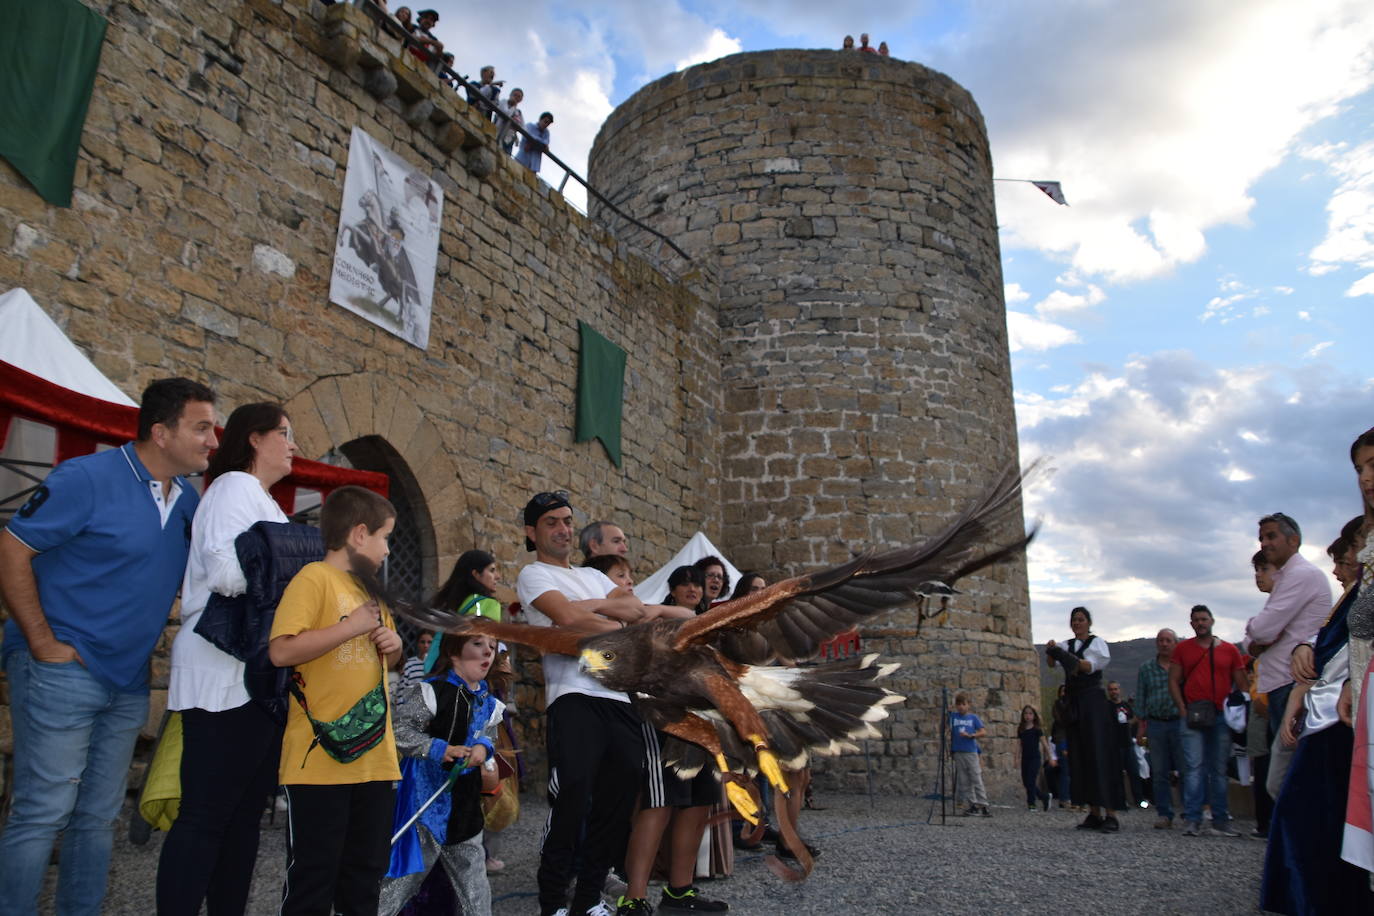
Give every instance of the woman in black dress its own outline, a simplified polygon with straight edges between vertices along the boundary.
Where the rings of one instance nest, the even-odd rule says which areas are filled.
[[[1058,665],[1066,671],[1067,726],[1071,798],[1074,804],[1088,806],[1089,813],[1078,829],[1118,832],[1119,824],[1113,812],[1125,808],[1124,793],[1118,747],[1111,737],[1112,722],[1103,683],[1103,671],[1111,659],[1106,642],[1091,634],[1092,616],[1085,607],[1075,607],[1071,613],[1070,624],[1074,637],[1061,647],[1052,640],[1046,646],[1047,663],[1052,667]]]

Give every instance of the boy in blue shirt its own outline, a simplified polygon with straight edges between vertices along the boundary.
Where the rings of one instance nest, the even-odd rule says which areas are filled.
[[[959,798],[968,801],[962,816],[980,815],[986,817],[990,816],[980,765],[980,750],[976,739],[985,736],[986,730],[980,718],[972,713],[968,696],[961,692],[955,696],[956,711],[950,714],[950,724],[952,737],[951,750],[955,765],[956,790]]]

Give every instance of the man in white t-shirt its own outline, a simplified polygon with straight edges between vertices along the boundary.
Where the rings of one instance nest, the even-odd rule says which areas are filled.
[[[579,916],[601,905],[600,896],[609,867],[623,856],[645,754],[640,720],[625,694],[609,690],[579,670],[576,658],[547,654],[543,660],[546,690],[549,819],[546,826],[537,878],[541,916],[552,916],[560,911]],[[575,542],[572,510],[565,491],[537,493],[524,508],[526,549],[537,557],[518,574],[517,592],[528,622],[536,626],[576,626],[589,632],[608,631],[656,616],[657,608],[647,606],[596,569],[569,565]],[[577,878],[570,905],[567,899],[568,881]]]

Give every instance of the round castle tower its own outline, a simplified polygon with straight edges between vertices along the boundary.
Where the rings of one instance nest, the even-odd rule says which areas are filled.
[[[946,76],[916,64],[851,52],[787,50],[738,54],[664,77],[640,90],[610,115],[597,137],[590,159],[590,181],[622,209],[667,235],[718,281],[725,411],[721,419],[723,547],[736,565],[776,577],[847,559],[858,549],[907,544],[935,531],[1018,455],[990,157],[982,116],[969,93]],[[967,691],[995,741],[984,741],[986,778],[992,783],[1013,782],[1010,736],[1023,703],[1039,705],[1024,563],[1017,561],[963,581],[946,617],[920,622],[914,608],[887,615],[862,630],[863,647],[904,663],[892,687],[911,698],[882,727],[884,739],[869,742],[870,755],[820,763],[819,783],[863,788],[870,775],[887,791],[928,791],[933,784],[942,688]]]

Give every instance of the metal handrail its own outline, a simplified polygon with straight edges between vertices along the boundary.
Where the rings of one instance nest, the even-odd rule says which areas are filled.
[[[579,174],[546,148],[542,154],[565,171],[564,179],[557,190],[562,191],[568,177],[574,178],[594,198],[618,216],[635,226],[653,235],[690,263],[691,257],[669,238],[660,232],[644,224],[635,218],[625,213],[591,185]],[[543,146],[543,141],[533,136],[485,96],[478,91],[478,86],[470,82],[467,78],[455,73],[454,75],[479,102],[479,107],[494,113],[506,121],[506,126],[511,127],[523,136]]]
[[[542,154],[565,172],[563,179],[556,188],[561,194],[570,176],[585,189],[588,194],[621,219],[657,238],[661,246],[666,245],[685,261],[691,262],[693,258],[664,234],[624,212],[604,195],[588,183],[583,177],[546,148]],[[479,91],[479,86],[450,68],[443,68],[441,59],[440,66],[435,68],[436,74],[445,70],[461,83],[468,97],[467,102],[471,106],[471,99],[476,98],[480,107],[506,121],[503,128],[511,128],[524,137],[542,145],[543,141],[533,136]],[[357,5],[364,9],[390,31],[391,14],[378,6],[373,0],[358,0]],[[404,44],[408,46],[416,43],[407,35],[402,37]]]

